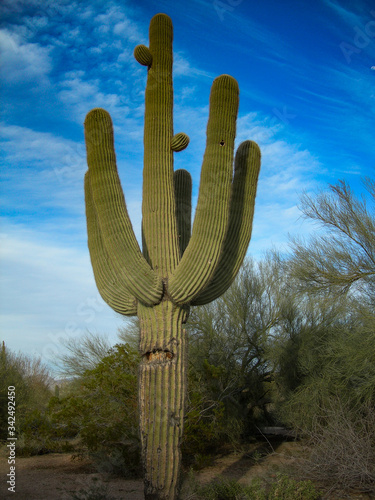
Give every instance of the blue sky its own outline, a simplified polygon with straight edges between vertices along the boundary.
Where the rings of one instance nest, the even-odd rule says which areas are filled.
[[[142,178],[144,91],[147,71],[134,60],[133,51],[137,44],[148,44],[148,24],[154,14],[165,11],[174,23],[174,129],[188,134],[191,140],[188,149],[175,156],[175,167],[189,170],[193,178],[193,195],[196,200],[202,156],[204,149],[210,87],[214,78],[224,72],[238,79],[240,90],[240,108],[237,129],[238,143],[245,139],[257,140],[262,150],[262,168],[259,182],[253,233],[249,254],[259,259],[271,246],[283,251],[287,248],[288,234],[308,236],[315,228],[301,221],[297,205],[302,191],[313,192],[343,178],[359,192],[361,176],[373,176],[375,161],[374,140],[375,80],[375,7],[372,0],[283,0],[189,0],[139,0],[90,1],[58,0],[3,0],[0,7],[1,85],[1,268],[1,337],[12,350],[39,355],[49,364],[61,349],[60,340],[81,335],[86,331],[107,334],[112,342],[124,320],[103,303],[96,290],[87,249],[83,189],[83,179],[86,169],[83,124],[86,113],[94,107],[103,107],[111,113],[114,124],[117,159],[129,212],[138,239],[140,235]]]

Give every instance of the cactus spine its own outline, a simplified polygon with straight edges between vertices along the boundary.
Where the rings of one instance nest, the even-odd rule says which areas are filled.
[[[232,283],[244,258],[250,240],[257,182],[260,166],[260,150],[254,142],[246,141],[240,145],[233,161],[239,94],[237,82],[229,75],[221,75],[212,84],[206,146],[202,167],[199,193],[194,224],[191,231],[191,178],[186,170],[173,171],[173,154],[184,149],[190,140],[185,133],[173,133],[172,26],[170,17],[159,13],[150,21],[149,48],[142,45],[135,47],[134,57],[148,69],[145,99],[142,223],[142,251],[134,235],[117,171],[111,118],[104,109],[96,108],[88,113],[85,124],[88,170],[85,177],[85,191],[88,243],[96,283],[102,297],[115,311],[124,315],[138,315],[140,323],[140,351],[142,358],[139,371],[139,401],[141,438],[146,500],[172,500],[177,497],[186,386],[187,355],[184,325],[191,305],[205,304],[219,297]]]

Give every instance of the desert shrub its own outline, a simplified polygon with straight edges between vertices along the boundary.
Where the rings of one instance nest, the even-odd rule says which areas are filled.
[[[108,353],[111,347],[110,343],[106,336],[87,332],[82,336],[75,338],[70,337],[60,341],[64,349],[61,353],[57,355],[56,362],[60,372],[65,378],[80,377],[84,375],[87,370],[95,369],[97,365]]]
[[[374,320],[361,317],[356,311],[352,310],[351,318],[346,319],[344,325],[338,317],[337,323],[320,329],[314,328],[305,329],[299,337],[297,353],[294,360],[300,374],[298,387],[291,387],[286,391],[284,400],[280,407],[280,412],[284,421],[301,431],[308,432],[316,426],[316,418],[323,413],[326,420],[330,413],[330,407],[333,395],[340,400],[343,405],[346,401],[350,406],[358,407],[364,404],[375,405],[375,338],[373,334]],[[347,301],[347,311],[354,305]],[[288,343],[284,349],[289,349]]]
[[[304,475],[329,486],[331,488],[346,490],[352,488],[368,492],[375,493],[375,415],[374,408],[369,405],[361,405],[354,407],[347,403],[343,403],[342,399],[336,397],[332,399],[331,403],[322,410],[320,417],[316,419],[315,427],[308,434],[311,451],[308,459],[302,463]]]
[[[307,329],[300,335],[294,362],[300,372],[299,385],[284,392],[285,396],[278,408],[284,422],[293,427],[301,434],[309,438],[311,454],[301,470],[301,474],[324,484],[329,488],[345,490],[355,488],[367,491],[375,491],[375,421],[374,413],[375,403],[375,370],[374,366],[375,338],[373,334],[374,320],[373,313],[363,307],[357,308],[355,302],[347,300],[346,317],[335,321],[321,329]]]
[[[276,481],[270,486],[262,482],[261,478],[256,478],[248,485],[243,485],[238,483],[234,480],[226,479],[219,482],[215,481],[203,486],[195,486],[195,493],[189,497],[195,500],[318,500],[322,496],[311,481],[298,481],[293,479],[286,475],[279,475]]]
[[[227,479],[219,482],[212,482],[203,486],[197,487],[195,499],[200,500],[266,500],[267,498],[265,490],[260,486],[259,482],[254,483],[253,485],[245,486],[238,483],[234,480]]]
[[[90,482],[87,478],[87,485],[74,492],[69,495],[72,500],[115,500],[115,498],[109,495],[108,489],[109,491],[108,485],[94,477]]]
[[[19,434],[16,446],[18,456],[28,456],[39,455],[54,452],[66,452],[73,451],[72,445],[64,438],[56,427],[47,410],[34,409],[27,412],[23,415],[22,423],[19,428]]]
[[[17,456],[27,456],[61,450],[63,443],[58,440],[47,411],[48,403],[52,393],[50,388],[52,380],[46,367],[42,364],[41,360],[10,351],[3,342],[0,352],[0,418],[0,439],[7,439],[7,416],[8,386],[15,386],[15,402],[17,445]]]
[[[258,425],[273,425],[273,420],[268,410],[271,402],[270,395],[270,385],[272,378],[272,367],[266,356],[266,352],[272,330],[278,325],[286,294],[281,292],[283,278],[279,261],[270,257],[266,262],[256,264],[251,261],[245,262],[236,280],[224,295],[212,303],[192,309],[187,328],[189,342],[190,370],[199,382],[200,388],[207,400],[222,406],[225,416],[226,425],[221,431],[221,442],[232,443],[252,438]]]
[[[304,481],[298,481],[286,475],[280,475],[275,483],[273,483],[266,500],[316,500],[321,498],[321,494],[310,480]]]
[[[308,437],[312,452],[301,473],[308,473],[308,477],[326,484],[329,488],[374,490],[375,478],[375,419],[374,415],[375,401],[375,338],[373,334],[374,316],[363,304],[359,309],[354,301],[347,300],[346,317],[344,322],[342,317],[321,329],[307,329],[300,335],[296,358],[296,364],[301,375],[298,386],[289,391],[279,407],[280,414],[285,422],[296,429],[301,434]]]
[[[226,424],[224,405],[217,401],[208,400],[202,389],[192,386],[188,393],[188,403],[184,425],[184,432],[182,446],[182,454],[184,462],[198,469],[208,465],[212,459],[212,455],[216,453],[222,445],[225,432]]]
[[[138,474],[140,465],[137,404],[137,371],[139,360],[139,354],[126,345],[116,344],[108,353],[93,369],[86,370],[75,387],[74,392],[64,398],[55,398],[51,407],[52,418],[57,427],[64,428],[66,432],[77,435],[80,440],[79,456],[88,454],[95,462],[99,471],[107,472],[122,476],[130,476]]]

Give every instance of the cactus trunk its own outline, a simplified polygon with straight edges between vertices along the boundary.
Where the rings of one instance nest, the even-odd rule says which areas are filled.
[[[208,303],[224,293],[234,279],[245,256],[250,239],[257,182],[260,166],[260,150],[254,142],[246,141],[241,144],[234,160],[234,146],[239,98],[238,83],[231,77],[223,74],[212,83],[206,147],[203,161],[196,216],[191,230],[191,176],[186,170],[173,170],[174,153],[181,151],[189,144],[187,134],[173,132],[172,23],[168,16],[159,13],[150,22],[150,47],[136,46],[134,53],[137,60],[148,68],[145,102],[144,154],[142,218],[142,250],[135,238],[117,171],[112,122],[108,112],[99,108],[88,113],[85,124],[88,170],[85,177],[85,195],[89,250],[96,283],[101,296],[115,311],[124,315],[138,315],[140,322],[139,408],[142,455],[144,470],[145,496],[146,500],[176,500],[178,493],[181,455],[180,446],[183,430],[187,364],[187,342],[183,325],[186,321],[190,306]]]
[[[176,306],[170,300],[164,300],[154,308],[140,306],[138,312],[140,323],[140,342],[142,357],[139,370],[139,403],[141,442],[145,487],[145,499],[175,499],[179,484],[179,473],[181,456],[180,449],[180,443],[182,436],[185,398],[186,390],[186,361],[187,357],[185,332],[182,326],[185,315],[183,308]]]

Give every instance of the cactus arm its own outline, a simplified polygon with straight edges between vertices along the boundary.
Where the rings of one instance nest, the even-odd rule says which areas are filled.
[[[204,305],[218,298],[229,288],[237,274],[245,256],[251,237],[257,183],[260,167],[260,151],[258,145],[252,141],[245,141],[239,147],[236,154],[235,163],[235,171],[233,183],[228,230],[226,236],[220,261],[212,280],[208,285],[192,303],[192,305]]]
[[[143,241],[147,248],[146,255],[151,266],[164,280],[172,272],[178,263],[180,256],[178,240],[173,179],[173,147],[175,143],[173,131],[173,93],[172,70],[173,57],[172,52],[173,30],[171,19],[166,14],[158,14],[151,19],[149,34],[149,57],[144,46],[142,50],[139,45],[134,52],[136,59],[142,64],[149,66],[145,96],[144,143],[143,191],[142,210]]]
[[[93,202],[91,188],[89,171],[85,176],[84,185],[85,191],[86,214],[88,234],[88,244],[92,266],[97,287],[104,301],[118,313],[129,316],[137,314],[137,302],[135,297],[131,296],[126,288],[122,280],[118,280],[118,272],[115,268],[116,263],[111,258],[106,249],[102,238],[97,216]]]
[[[85,121],[85,131],[87,154],[93,202],[95,206],[102,237],[108,252],[116,263],[116,267],[119,272],[118,279],[124,283],[130,294],[145,304],[152,305],[159,302],[163,294],[163,285],[161,280],[149,265],[142,254],[134,234],[130,219],[127,212],[125,201],[117,171],[115,155],[112,121],[108,113],[98,108],[89,112]]]
[[[192,181],[190,174],[185,169],[180,169],[174,172],[175,200],[176,198],[176,215],[180,250],[181,257],[182,256],[189,242],[191,234],[191,211]]]
[[[135,47],[134,52],[134,56],[137,61],[142,65],[150,67],[152,63],[152,56],[150,51],[149,48],[144,45],[139,45]]]
[[[176,152],[178,152],[184,150],[188,145],[190,140],[188,136],[184,133],[181,133],[181,132],[173,136],[171,143],[171,149]]]
[[[198,200],[191,238],[183,256],[175,272],[169,280],[168,291],[173,301],[177,304],[190,303],[209,282],[217,266],[226,232],[229,215],[229,208],[232,178],[234,145],[239,98],[238,84],[235,79],[227,75],[223,75],[215,79],[211,89],[209,118],[207,128],[207,142],[202,167]]]

